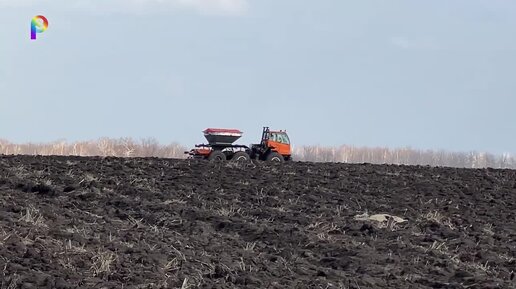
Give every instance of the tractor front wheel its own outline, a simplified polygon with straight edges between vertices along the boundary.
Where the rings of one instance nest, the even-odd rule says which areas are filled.
[[[282,162],[284,161],[284,157],[280,154],[276,152],[270,152],[267,156],[266,160],[268,161],[275,162]]]

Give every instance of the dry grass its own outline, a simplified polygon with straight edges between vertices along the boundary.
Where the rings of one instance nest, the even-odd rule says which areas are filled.
[[[193,287],[194,286],[193,284],[189,284],[189,278],[187,277],[185,278],[184,278],[181,288],[182,289],[189,289]]]
[[[229,206],[231,207],[225,207],[217,209],[216,211],[218,215],[226,217],[231,217],[237,215],[241,215],[243,214],[243,210],[240,208],[236,208],[233,206]]]
[[[111,270],[113,263],[117,260],[117,256],[112,252],[108,250],[104,251],[100,250],[90,259],[92,260],[92,264],[90,269],[94,276],[107,275],[111,274]]]
[[[77,245],[72,242],[73,241],[69,239],[69,240],[65,242],[65,251],[77,254],[84,254],[88,252],[84,244],[79,244]]]
[[[0,233],[0,246],[3,246],[5,241],[7,241],[12,235],[12,233],[8,233],[4,230],[3,229]]]
[[[44,217],[43,217],[38,209],[32,206],[28,206],[25,210],[21,215],[19,219],[19,221],[25,222],[37,227],[48,227],[45,223]]]
[[[455,229],[455,227],[451,221],[451,219],[445,216],[439,212],[438,211],[434,211],[425,214],[422,216],[424,220],[436,222],[436,223],[441,225],[446,226],[453,230]]]
[[[257,242],[247,242],[244,248],[245,251],[252,251],[250,252],[254,251],[254,250],[256,246]]]
[[[162,269],[165,273],[166,274],[179,270],[180,268],[181,261],[176,258],[173,258],[173,259],[167,262],[162,268]]]

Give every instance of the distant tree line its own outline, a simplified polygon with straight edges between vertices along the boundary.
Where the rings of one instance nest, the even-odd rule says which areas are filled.
[[[483,168],[487,167],[496,168],[516,168],[516,158],[509,154],[495,155],[483,152],[470,152],[466,153],[458,152],[449,152],[442,150],[435,151],[429,150],[419,150],[407,148],[400,148],[396,149],[382,148],[357,147],[351,146],[344,145],[337,147],[305,146],[294,149],[296,159],[304,161],[321,162],[367,163],[380,164],[428,165],[433,166],[439,166],[469,168]]]
[[[309,146],[295,147],[293,153],[296,161],[324,162],[362,163],[389,164],[422,165],[475,168],[483,168],[487,167],[498,168],[509,168],[516,169],[516,158],[508,154],[496,155],[483,152],[468,152],[468,153],[411,149],[407,148],[396,149],[360,147],[344,145],[337,147]],[[48,143],[33,143],[17,144],[0,139],[0,154],[9,155],[59,155],[92,156],[141,157],[185,158],[184,152],[187,148],[177,143],[163,145],[153,138],[135,140],[131,138],[121,138],[117,139],[107,138],[102,138],[94,141],[71,142],[59,141]]]
[[[127,157],[150,157],[173,158],[184,158],[185,147],[175,143],[167,145],[163,145],[153,138],[149,138],[137,140],[130,138],[121,138],[117,139],[107,138],[102,138],[94,141],[69,142],[63,141],[59,141],[48,143],[36,143],[15,144],[4,140],[0,140],[0,154],[11,155],[62,155],[85,156],[104,156]]]

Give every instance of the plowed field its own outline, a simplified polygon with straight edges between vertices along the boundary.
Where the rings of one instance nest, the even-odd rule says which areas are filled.
[[[484,169],[480,170],[379,165],[289,163],[277,165],[264,163],[239,164],[181,160],[58,157],[2,156],[0,160],[0,288],[333,288],[516,288],[516,171]]]

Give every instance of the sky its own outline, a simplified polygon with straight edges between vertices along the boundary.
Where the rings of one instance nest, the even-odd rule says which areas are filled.
[[[0,0],[0,138],[15,142],[33,142],[90,140],[105,137],[155,138],[162,143],[178,142],[188,146],[205,141],[201,131],[208,127],[237,128],[244,131],[243,144],[259,141],[262,126],[287,130],[294,145],[410,147],[418,149],[443,149],[451,151],[487,151],[493,153],[516,153],[516,2],[496,0],[434,0],[430,1],[396,0],[389,1],[305,0]],[[34,15],[44,15],[49,21],[48,30],[37,35],[37,40],[30,40],[30,21]]]

